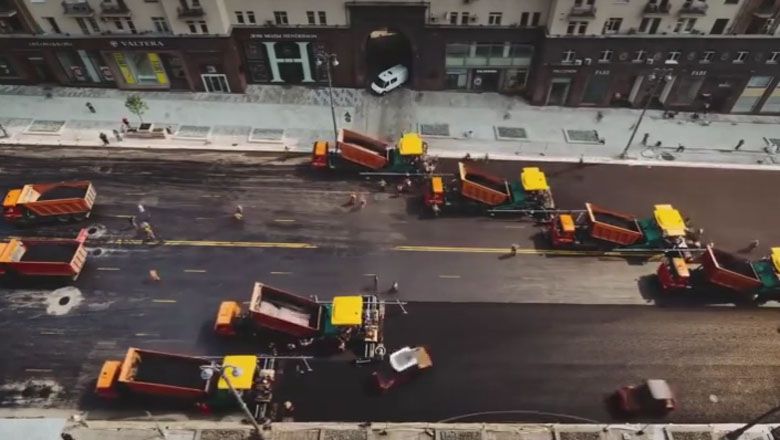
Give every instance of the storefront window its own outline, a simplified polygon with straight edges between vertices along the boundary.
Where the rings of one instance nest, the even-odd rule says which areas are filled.
[[[780,83],[779,82],[772,93],[766,101],[761,110],[762,113],[780,113]]]
[[[752,112],[754,108],[765,92],[772,80],[772,76],[752,76],[742,93],[732,108],[732,112],[737,113],[747,113]]]
[[[529,66],[533,55],[533,47],[528,45],[518,44],[511,44],[509,52],[509,57],[511,60],[511,64],[517,66]]]
[[[11,63],[9,58],[0,55],[0,77],[5,78],[14,78],[18,76],[16,71]]]
[[[58,51],[56,55],[70,82],[88,82],[89,78],[85,67],[81,60],[74,51]]]
[[[464,65],[464,61],[467,56],[468,58],[470,47],[468,44],[448,44],[446,47],[446,66],[460,66]]]
[[[594,75],[589,80],[582,98],[582,104],[599,104],[604,101],[605,96],[609,88],[610,80],[609,82],[610,75]]]
[[[505,72],[503,90],[509,92],[515,92],[520,91],[525,88],[528,73],[527,69],[507,69]]]
[[[700,89],[703,84],[704,80],[702,77],[681,77],[678,83],[678,87],[674,95],[672,104],[683,105],[689,105],[693,103],[697,96]]]
[[[131,85],[169,85],[169,79],[161,59],[157,53],[149,52],[115,52],[111,54],[126,84]]]
[[[466,88],[467,82],[467,77],[468,71],[465,69],[448,69],[446,73],[446,87],[449,89],[462,89]]]

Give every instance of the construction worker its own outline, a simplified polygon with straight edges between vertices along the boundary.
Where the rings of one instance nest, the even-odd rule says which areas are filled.
[[[748,249],[751,251],[755,249],[759,246],[759,242],[760,243],[758,239],[754,239],[756,240],[752,240],[749,244]]]
[[[157,282],[159,282],[161,279],[157,270],[152,269],[152,270],[149,271],[149,277],[150,281]]]
[[[238,221],[244,220],[243,219],[243,208],[241,205],[237,205],[234,212],[233,217]]]
[[[140,226],[141,227],[141,231],[145,234],[145,241],[156,241],[156,236],[151,226],[148,222],[142,222]]]
[[[364,195],[360,195],[359,200],[359,208],[362,209],[367,205],[367,201]]]
[[[350,195],[349,200],[347,204],[349,206],[354,206],[357,200],[357,194],[354,192],[353,191]]]
[[[404,180],[404,185],[407,190],[407,191],[411,191],[412,187],[412,180],[408,177],[407,176]]]
[[[438,204],[433,204],[431,208],[433,212],[434,216],[439,216],[441,209]]]
[[[378,183],[379,185],[380,190],[384,192],[386,189],[387,183],[384,179],[380,179]]]
[[[510,248],[510,255],[512,256],[516,256],[518,251],[518,245],[516,244],[512,244]]]
[[[397,293],[399,289],[398,282],[396,281],[394,281],[390,289],[390,292],[393,293]]]

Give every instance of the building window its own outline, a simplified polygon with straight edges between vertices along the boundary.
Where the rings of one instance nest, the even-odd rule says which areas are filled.
[[[246,11],[248,22],[251,24],[256,24],[256,20],[255,13],[252,11]]]
[[[315,12],[313,11],[306,11],[308,25],[315,25],[316,23],[315,16]]]
[[[327,23],[326,11],[318,11],[319,24],[324,25],[328,24]]]
[[[206,21],[199,21],[198,23],[200,26],[201,31],[206,34],[209,33],[208,27]]]
[[[604,25],[603,34],[614,34],[619,32],[620,27],[622,24],[622,18],[612,17],[613,18],[608,18]]]
[[[586,31],[588,22],[583,21],[569,21],[567,28],[567,35],[573,35],[575,34],[584,35]]]
[[[715,53],[714,51],[707,51],[703,52],[702,57],[699,62],[704,64],[709,63],[714,59]]]
[[[697,20],[696,18],[682,18],[677,20],[673,32],[676,33],[690,33],[695,25]]]
[[[738,4],[739,0],[725,0],[725,4]]]
[[[61,33],[61,31],[54,17],[42,17],[47,23],[53,33]]]
[[[593,6],[595,2],[595,0],[575,0],[574,4],[575,6],[580,7],[584,5]]]
[[[488,24],[491,25],[501,25],[502,17],[502,13],[500,12],[490,12],[488,18]]]
[[[13,66],[8,58],[0,56],[0,77],[7,78],[12,78],[18,76]]]
[[[126,24],[131,33],[136,34],[137,32],[137,30],[131,18],[126,18]]]
[[[521,23],[519,23],[521,27],[525,27],[528,26],[529,22],[529,15],[531,15],[527,12],[523,12],[521,15],[520,22]]]
[[[775,51],[771,52],[770,56],[767,60],[766,63],[770,64],[774,64],[778,63],[778,60],[780,60],[780,52],[778,51]]]
[[[638,32],[641,33],[655,34],[660,25],[661,18],[644,18],[641,20]]]
[[[470,20],[470,16],[468,12],[462,12],[461,15],[461,24],[466,25],[464,24],[468,24]]]
[[[450,12],[449,15],[449,23],[454,25],[457,24],[458,20],[458,12]]]
[[[85,35],[89,35],[90,33],[89,29],[87,26],[86,21],[83,17],[78,17],[75,19],[78,25],[81,30]]]
[[[679,60],[681,56],[681,52],[679,51],[672,51],[667,53],[666,63],[677,63]]]
[[[598,60],[598,62],[602,63],[606,63],[611,61],[613,56],[613,51],[611,50],[604,50],[600,52],[600,56]]]
[[[169,85],[169,79],[162,60],[159,54],[152,52],[136,51],[138,52],[113,52],[111,55],[121,74],[121,76],[126,84],[149,85]]]
[[[569,64],[574,62],[575,56],[575,52],[572,50],[567,50],[563,52],[562,57],[561,63],[565,64]]]
[[[113,18],[110,20],[112,20],[117,30],[124,30],[124,26],[122,21],[121,18]]]
[[[648,53],[644,50],[639,50],[635,52],[635,55],[631,62],[640,63],[645,61]]]
[[[534,26],[539,26],[541,13],[537,12],[534,12],[532,16],[532,20],[531,25]]]
[[[285,25],[289,24],[287,12],[285,11],[274,11],[274,15],[275,23],[278,25]]]
[[[236,22],[239,24],[243,24],[245,23],[243,11],[235,11]]]
[[[189,29],[190,33],[197,33],[197,29],[196,24],[194,21],[188,21],[184,22],[186,23]]]
[[[165,17],[152,17],[152,22],[156,32],[163,33],[170,33],[170,27]]]
[[[99,33],[101,31],[99,26],[96,20],[92,17],[88,17],[87,20],[91,28],[95,33]]]
[[[733,63],[744,63],[750,53],[747,51],[738,51],[736,54],[735,58],[733,59]]]
[[[731,110],[732,113],[748,113],[753,111],[758,103],[765,93],[773,79],[773,76],[753,76],[749,80],[742,93],[735,103]]]
[[[715,20],[710,32],[710,34],[714,34],[718,35],[723,34],[727,25],[730,19],[726,18],[719,18]]]

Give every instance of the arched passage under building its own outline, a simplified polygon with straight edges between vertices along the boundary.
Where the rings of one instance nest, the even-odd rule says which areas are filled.
[[[400,32],[391,28],[381,28],[370,32],[366,44],[365,52],[366,68],[366,85],[370,84],[380,72],[398,64],[404,65],[409,71],[409,83],[413,77],[413,55],[411,43],[407,36]]]

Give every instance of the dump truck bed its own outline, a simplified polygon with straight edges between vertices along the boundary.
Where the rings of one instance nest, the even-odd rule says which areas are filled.
[[[80,214],[86,214],[91,211],[96,197],[96,192],[90,181],[75,181],[69,182],[34,184],[28,184],[21,189],[14,204],[22,206],[40,217]]]
[[[341,158],[350,162],[375,170],[383,168],[388,164],[388,152],[389,144],[379,139],[374,138],[346,129],[342,129],[339,133],[337,145]]]
[[[465,197],[479,202],[489,206],[497,206],[507,202],[510,196],[506,180],[492,175],[481,170],[471,164],[459,162],[460,193]]]
[[[77,277],[86,262],[87,252],[83,244],[86,238],[86,231],[84,229],[75,240],[67,240],[53,239],[49,240],[21,239],[13,239],[6,243],[0,243],[0,275],[8,271],[29,276],[60,276]]]
[[[747,260],[720,250],[715,249],[708,247],[701,257],[701,266],[707,280],[717,285],[735,290],[735,291],[747,293],[759,288],[762,284],[751,263]]]
[[[151,394],[160,396],[197,398],[205,394],[208,390],[212,379],[201,379],[201,366],[209,363],[208,361],[199,357],[187,356],[140,349],[130,348],[125,357],[119,375],[118,382],[132,391],[142,394]]]
[[[257,282],[254,287],[249,309],[253,320],[260,326],[296,337],[312,337],[320,332],[320,324],[323,312],[323,307],[315,301]]]
[[[586,202],[586,208],[591,227],[590,230],[591,237],[620,245],[631,245],[640,241],[644,236],[635,216],[608,210]]]

